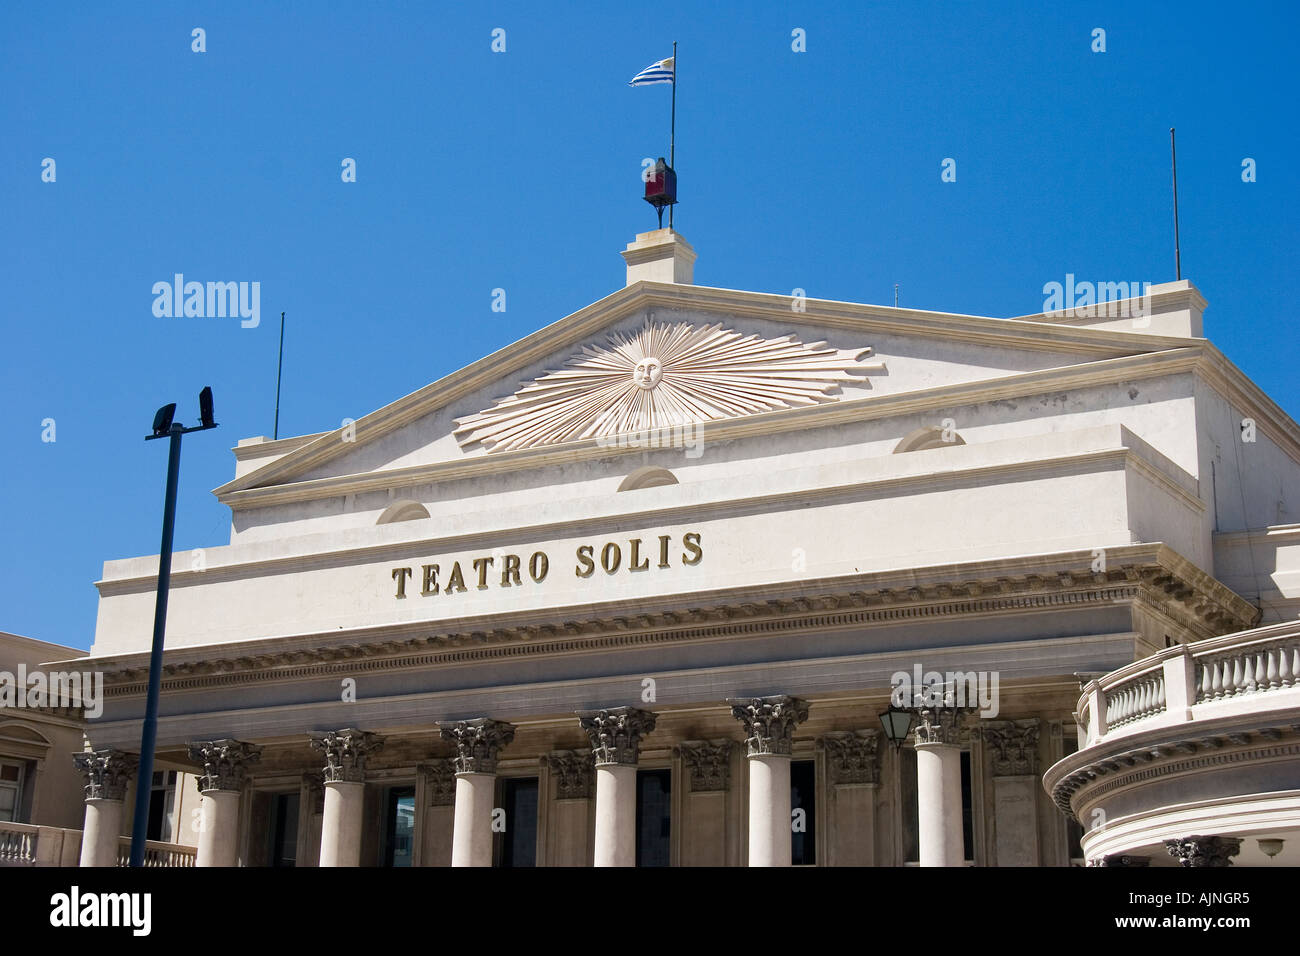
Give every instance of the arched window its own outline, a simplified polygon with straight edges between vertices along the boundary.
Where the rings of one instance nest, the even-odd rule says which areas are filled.
[[[426,518],[430,517],[428,510],[421,503],[408,499],[400,499],[392,503],[378,518],[377,524],[382,524]]]
[[[635,470],[625,478],[618,488],[618,492],[647,488],[679,484],[678,480],[671,471],[661,467],[647,466]]]
[[[938,426],[926,426],[916,430],[905,436],[893,450],[893,454],[937,448],[958,446],[966,444],[963,438],[953,430],[949,430],[950,440],[944,440],[945,429]]]

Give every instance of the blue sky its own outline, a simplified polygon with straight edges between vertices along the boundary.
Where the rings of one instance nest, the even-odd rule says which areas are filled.
[[[227,543],[229,513],[209,492],[232,476],[235,441],[272,431],[279,311],[288,312],[281,436],[333,429],[621,288],[621,248],[655,219],[640,197],[640,159],[667,152],[668,86],[629,89],[627,79],[679,43],[678,228],[699,251],[698,284],[889,304],[897,281],[903,306],[1009,317],[1040,311],[1046,281],[1168,281],[1174,277],[1168,127],[1177,126],[1183,271],[1210,300],[1206,334],[1293,417],[1300,417],[1291,288],[1297,248],[1294,38],[1300,17],[1295,4],[1121,3],[679,3],[651,16],[645,4],[266,3],[4,5],[0,13],[0,279],[4,308],[0,417],[6,514],[0,560],[0,629],[85,648],[92,642],[102,561],[158,551],[166,443],[142,441],[157,406],[175,400],[181,420],[196,419],[198,389],[213,386],[220,429],[185,440],[176,539],[178,550]],[[262,321],[154,317],[152,286],[178,272],[198,281],[260,281]],[[940,182],[943,158],[957,160],[957,182]],[[340,181],[343,158],[356,159],[357,182]],[[1257,160],[1257,182],[1242,183],[1243,158]],[[506,289],[506,313],[491,312],[492,289]],[[205,29],[206,53],[191,51],[193,28]],[[793,29],[805,30],[807,52],[791,51]],[[491,51],[493,28],[505,29],[505,53]],[[1106,30],[1106,52],[1090,50],[1096,27]],[[41,181],[44,158],[55,159],[55,182]],[[51,417],[56,441],[41,440]]]

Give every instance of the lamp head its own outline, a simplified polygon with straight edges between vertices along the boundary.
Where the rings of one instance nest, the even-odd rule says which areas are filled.
[[[212,390],[210,386],[205,386],[201,391],[199,396],[200,412],[200,422],[202,427],[207,428],[215,427]]]
[[[153,437],[161,437],[165,436],[169,433],[173,420],[176,408],[176,404],[172,403],[159,408],[154,419],[152,429],[153,433]]]

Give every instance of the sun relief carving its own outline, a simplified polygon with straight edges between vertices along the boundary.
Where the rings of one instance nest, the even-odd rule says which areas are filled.
[[[526,448],[624,433],[728,419],[762,412],[835,401],[832,396],[843,384],[866,382],[865,373],[885,371],[884,363],[864,364],[859,359],[872,349],[833,349],[824,342],[803,343],[793,335],[767,339],[712,325],[648,322],[636,333],[611,333],[603,344],[585,347],[560,370],[548,372],[481,412],[457,420],[456,438],[464,449],[480,444],[494,451]]]

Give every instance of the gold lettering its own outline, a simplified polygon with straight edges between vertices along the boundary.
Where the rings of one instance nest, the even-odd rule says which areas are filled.
[[[455,590],[462,592],[467,591],[459,562],[458,561],[453,563],[453,568],[447,584],[444,593],[450,594]]]
[[[427,564],[423,566],[423,588],[421,593],[424,597],[439,593],[439,586],[437,582],[437,576],[439,572],[439,564]]]
[[[397,581],[397,585],[396,598],[406,598],[405,587],[406,581],[412,574],[412,569],[408,567],[393,569],[392,574],[393,579]]]
[[[481,590],[488,588],[486,578],[488,567],[494,563],[494,557],[482,557],[474,559],[473,564],[474,568],[478,571],[478,581],[477,588]]]
[[[579,563],[575,568],[575,574],[580,578],[588,578],[594,573],[595,563],[593,557],[593,546],[589,545],[585,545],[577,547],[577,556]]]
[[[697,532],[687,532],[683,538],[683,546],[693,553],[693,557],[688,557],[684,552],[682,559],[684,564],[693,566],[699,564],[702,558],[702,547],[700,543],[701,534]]]
[[[614,542],[608,542],[602,550],[601,562],[604,569],[607,573],[613,573],[618,570],[621,562],[621,548]]]
[[[669,543],[671,539],[671,535],[660,535],[659,538],[660,547],[659,552],[659,559],[658,568],[666,568],[670,567],[668,553]]]
[[[537,551],[530,558],[529,572],[534,582],[539,583],[546,577],[549,569],[549,560],[545,552]]]
[[[509,578],[513,577],[513,583],[517,586],[521,585],[520,568],[520,559],[518,555],[510,554],[506,554],[503,560],[503,567],[501,581],[501,586],[506,587],[511,586]]]
[[[631,550],[629,560],[629,571],[643,571],[649,568],[649,558],[640,559],[639,549],[641,544],[640,538],[635,539],[630,539],[630,544]]]

